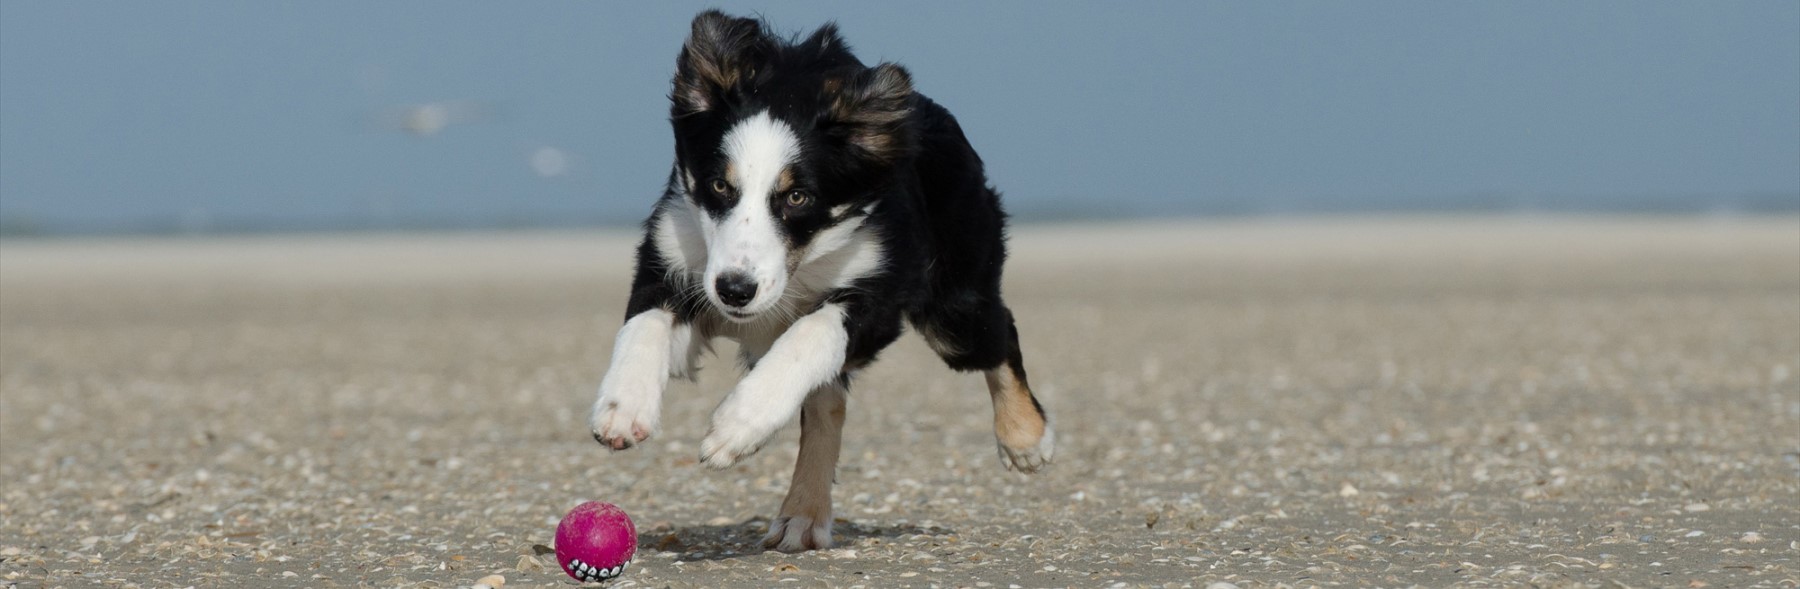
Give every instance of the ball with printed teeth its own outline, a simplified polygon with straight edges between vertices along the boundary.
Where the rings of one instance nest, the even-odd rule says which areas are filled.
[[[579,582],[596,582],[610,580],[622,574],[636,551],[637,537],[634,523],[622,509],[610,503],[592,501],[579,504],[565,516],[558,526],[554,543],[556,555],[563,570]]]

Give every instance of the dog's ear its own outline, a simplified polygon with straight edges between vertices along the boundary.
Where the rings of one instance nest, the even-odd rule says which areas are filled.
[[[888,164],[914,151],[915,139],[910,119],[914,93],[910,76],[902,66],[884,62],[872,68],[864,69],[845,79],[831,78],[826,81],[826,91],[834,95],[830,111],[832,119],[841,125],[843,136],[848,144],[863,151],[870,159]]]
[[[810,48],[815,54],[824,55],[834,52],[848,52],[849,48],[840,35],[836,22],[827,22],[812,33],[800,46]]]
[[[702,112],[718,107],[720,99],[736,85],[752,76],[767,47],[768,39],[760,21],[755,19],[732,17],[717,10],[708,10],[697,15],[692,23],[692,30],[678,59],[671,97],[678,115]]]

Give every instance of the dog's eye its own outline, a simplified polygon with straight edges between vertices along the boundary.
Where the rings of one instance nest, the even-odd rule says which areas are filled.
[[[729,189],[728,183],[723,178],[716,178],[711,181],[711,190],[717,194],[723,195],[728,193]]]
[[[810,202],[810,198],[804,191],[794,190],[787,193],[786,198],[786,203],[788,207],[793,208],[801,207]]]

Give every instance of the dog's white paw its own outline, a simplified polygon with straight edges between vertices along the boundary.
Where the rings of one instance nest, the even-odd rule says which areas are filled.
[[[727,468],[758,451],[763,444],[773,433],[774,428],[765,429],[752,426],[739,421],[728,421],[724,423],[715,420],[713,427],[702,441],[700,448],[700,460],[710,468],[719,469]]]
[[[798,515],[781,516],[771,522],[769,530],[762,540],[763,547],[789,553],[810,550],[827,549],[833,546],[831,530],[832,520],[828,511],[822,518],[818,518]]]
[[[646,440],[657,432],[659,417],[658,403],[626,395],[602,395],[595,403],[590,418],[590,427],[596,441],[613,450],[624,450]]]
[[[1050,424],[1046,422],[1044,432],[1035,445],[1022,448],[1010,447],[1003,443],[997,443],[998,451],[1002,463],[1007,469],[1024,473],[1036,473],[1052,461],[1055,448],[1054,431]]]
[[[729,400],[715,412],[711,427],[700,446],[700,460],[708,466],[715,469],[726,468],[755,453],[786,422],[773,412],[745,406],[750,404]]]
[[[598,394],[589,419],[590,430],[597,442],[614,450],[623,450],[651,437],[657,430],[662,395],[667,381],[672,314],[666,310],[654,309],[637,314],[627,321],[616,336],[611,364],[600,385]]]

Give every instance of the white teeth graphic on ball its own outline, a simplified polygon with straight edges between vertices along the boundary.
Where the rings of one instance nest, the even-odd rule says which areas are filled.
[[[607,569],[603,569],[589,565],[578,559],[571,559],[571,568],[581,576],[583,581],[587,582],[600,581],[616,577],[624,571],[626,564],[624,563]]]

